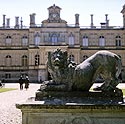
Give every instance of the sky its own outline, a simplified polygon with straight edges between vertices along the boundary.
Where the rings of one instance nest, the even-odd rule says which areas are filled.
[[[93,16],[94,26],[100,26],[101,21],[102,22],[105,22],[105,14],[108,14],[109,24],[111,26],[123,26],[123,17],[121,11],[125,2],[125,0],[0,0],[0,26],[2,26],[3,22],[3,14],[7,15],[6,16],[6,18],[10,18],[10,25],[13,26],[15,25],[15,16],[19,16],[20,19],[22,16],[23,21],[23,25],[28,26],[29,26],[30,21],[30,17],[29,15],[33,13],[36,13],[36,24],[41,24],[42,21],[48,18],[48,12],[47,8],[53,5],[54,4],[58,6],[62,9],[61,12],[61,19],[65,20],[69,24],[75,24],[75,16],[74,16],[77,12],[80,16],[79,15],[79,20],[80,26],[90,26],[91,21],[90,23],[91,17],[90,19],[90,14],[91,14],[95,15]]]

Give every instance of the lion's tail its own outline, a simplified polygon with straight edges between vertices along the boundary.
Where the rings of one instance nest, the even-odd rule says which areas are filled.
[[[116,78],[118,79],[119,76],[121,72],[122,68],[122,62],[120,57],[119,56],[115,56],[115,57],[117,61],[117,67]]]

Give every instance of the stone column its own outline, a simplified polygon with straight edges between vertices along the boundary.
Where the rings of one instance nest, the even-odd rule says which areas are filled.
[[[105,14],[105,16],[106,28],[109,26],[108,14]]]
[[[18,29],[19,29],[19,17],[15,17],[15,28]]]
[[[93,14],[89,15],[91,16],[91,27],[92,29],[94,25],[93,22]]]
[[[23,23],[22,16],[20,21],[21,25],[21,30],[23,27]]]
[[[75,26],[78,27],[79,27],[79,14],[75,14]]]
[[[10,28],[10,18],[8,18],[6,19],[7,23],[6,28]]]
[[[125,29],[125,15],[123,15],[123,26]]]
[[[125,6],[124,4],[122,11],[121,12],[123,15],[123,28],[125,28]]]
[[[36,26],[35,21],[35,15],[37,14],[34,13],[32,14],[30,14],[30,27],[35,27]]]
[[[3,15],[3,28],[5,28],[5,16],[7,15]]]

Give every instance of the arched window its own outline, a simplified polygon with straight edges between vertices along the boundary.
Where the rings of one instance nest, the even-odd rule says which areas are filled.
[[[75,59],[74,60],[74,55],[70,54],[72,55],[69,55],[69,59],[70,61],[74,61]]]
[[[11,36],[7,36],[6,39],[6,45],[9,46],[11,45],[12,40]]]
[[[116,46],[121,46],[121,37],[120,36],[116,36]]]
[[[51,37],[51,42],[53,43],[57,43],[58,42],[58,38],[56,34],[53,34]]]
[[[6,66],[11,66],[12,62],[12,59],[10,55],[7,55],[6,58],[5,63],[6,61]]]
[[[35,46],[39,46],[40,42],[40,36],[38,32],[37,32],[34,37]]]
[[[70,46],[74,45],[74,35],[71,33],[69,36],[69,45],[72,45]]]
[[[27,46],[28,44],[28,37],[27,36],[23,36],[22,39],[22,44],[23,46]]]
[[[88,37],[87,36],[83,36],[82,43],[83,46],[88,46]]]
[[[36,66],[40,64],[40,57],[37,53],[37,55],[35,55],[35,64]]]
[[[89,56],[85,55],[83,57],[83,61],[85,61],[88,57]]]
[[[25,55],[23,55],[22,58],[22,66],[27,66],[28,64],[28,57]]]
[[[99,46],[105,46],[105,40],[104,36],[100,36],[99,39]]]

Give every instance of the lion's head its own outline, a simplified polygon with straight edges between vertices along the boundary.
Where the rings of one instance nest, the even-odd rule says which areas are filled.
[[[48,70],[52,78],[52,80],[53,80],[59,83],[62,82],[63,79],[68,66],[68,60],[67,62],[68,58],[68,55],[66,51],[62,51],[61,49],[57,49],[57,50],[53,52],[54,53],[49,52],[48,57]]]

